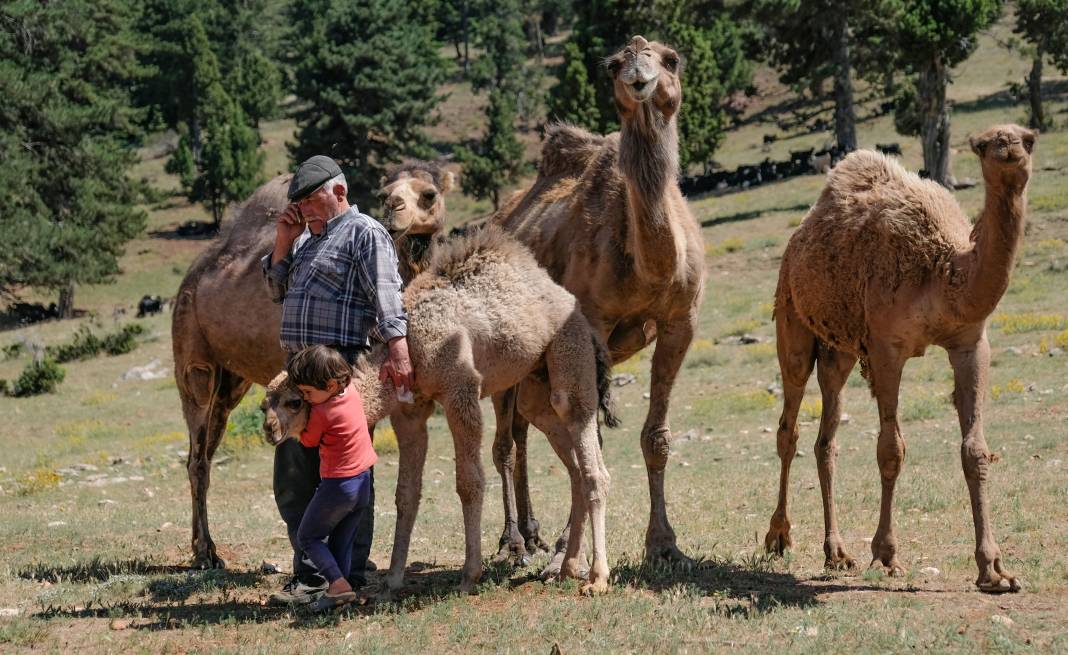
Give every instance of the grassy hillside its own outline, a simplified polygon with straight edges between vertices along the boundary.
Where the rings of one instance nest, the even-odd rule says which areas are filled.
[[[422,507],[413,538],[407,597],[399,604],[364,608],[339,616],[313,620],[261,604],[284,577],[261,572],[264,560],[286,568],[288,544],[271,496],[271,450],[253,437],[228,437],[217,459],[209,501],[213,535],[230,567],[226,571],[188,572],[190,497],[184,463],[186,438],[171,370],[169,314],[146,319],[150,337],[133,353],[67,365],[68,377],[55,394],[26,399],[0,398],[0,606],[18,614],[0,617],[0,649],[173,652],[444,651],[571,652],[768,650],[780,652],[932,651],[1068,652],[1068,495],[1064,422],[1068,412],[1067,355],[1049,356],[1057,347],[1068,351],[1068,168],[1068,132],[1059,129],[1040,137],[1030,192],[1031,213],[1022,258],[989,330],[995,358],[986,414],[988,441],[1002,459],[992,468],[991,495],[995,532],[1008,565],[1026,584],[1023,594],[991,598],[974,592],[973,529],[959,458],[959,425],[949,400],[953,379],[943,351],[933,348],[906,368],[900,409],[908,458],[897,488],[895,521],[907,577],[891,580],[869,572],[851,576],[824,573],[819,488],[810,449],[821,409],[814,379],[802,411],[802,441],[791,479],[794,550],[785,560],[768,560],[761,552],[779,478],[774,433],[780,402],[766,390],[778,380],[770,307],[781,250],[824,183],[816,174],[736,193],[690,199],[705,240],[708,275],[699,333],[674,392],[671,419],[675,434],[667,480],[668,510],[684,551],[705,561],[695,570],[649,569],[639,563],[649,505],[638,435],[647,406],[649,352],[618,367],[638,380],[615,391],[624,427],[605,433],[605,456],[612,476],[607,537],[614,587],[604,598],[580,599],[575,583],[543,584],[535,578],[544,554],[525,570],[490,569],[478,597],[455,596],[463,554],[460,508],[453,487],[452,445],[443,420],[433,417]],[[115,285],[81,289],[77,304],[99,316],[0,332],[0,347],[23,340],[54,344],[67,340],[82,322],[109,332],[115,305],[131,306],[143,293],[171,294],[204,241],[173,238],[176,226],[207,214],[172,197],[150,209],[149,231],[123,257],[124,274]],[[1023,120],[1023,108],[1007,98],[1007,82],[1021,79],[1029,64],[996,44],[1009,30],[1002,22],[957,71],[951,87],[953,170],[958,177],[981,177],[966,137],[994,123]],[[864,564],[878,516],[879,480],[874,451],[878,417],[864,383],[855,373],[845,391],[845,418],[839,433],[838,503],[845,546]],[[773,117],[754,119],[789,96],[764,73],[745,126],[730,132],[717,159],[727,167],[822,144],[829,134],[784,135],[764,153],[761,135],[777,132]],[[551,539],[566,521],[566,475],[542,439],[532,438],[531,481],[544,538]],[[379,465],[375,562],[386,567],[392,541],[397,455],[386,450]],[[452,88],[435,139],[448,143],[471,131],[474,100],[460,86]],[[890,117],[878,117],[858,126],[861,145],[900,140],[908,168],[920,168],[920,142],[895,137]],[[486,447],[487,494],[483,520],[483,548],[490,554],[501,526],[500,488]],[[286,169],[283,144],[294,124],[279,120],[264,129],[269,172]],[[485,213],[489,208],[456,195],[448,199],[454,223]],[[122,374],[157,358],[167,377],[127,381]],[[146,159],[138,172],[168,186],[161,159]],[[730,346],[716,341],[742,331],[762,337],[754,346]],[[13,378],[29,359],[24,355],[0,362],[0,378]],[[956,194],[973,216],[983,201],[979,187]],[[1061,127],[1067,98],[1051,94],[1049,108]],[[252,395],[237,413],[246,416],[259,400]]]

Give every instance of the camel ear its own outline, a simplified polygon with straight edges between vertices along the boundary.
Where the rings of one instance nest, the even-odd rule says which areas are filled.
[[[981,158],[984,156],[986,147],[989,145],[990,139],[981,135],[980,137],[971,137],[969,140],[972,150],[977,156]]]
[[[380,189],[385,187],[387,183],[387,177],[388,176],[384,175],[380,177],[379,186]]]
[[[439,190],[442,194],[446,194],[454,188],[455,178],[454,172],[446,171],[442,177],[441,183],[441,187]]]

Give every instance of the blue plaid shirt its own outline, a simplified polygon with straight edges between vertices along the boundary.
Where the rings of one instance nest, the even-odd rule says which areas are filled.
[[[369,336],[385,342],[407,334],[407,319],[401,300],[402,283],[392,240],[382,224],[352,208],[327,222],[321,235],[313,235],[308,229],[298,238],[290,255],[271,266],[271,253],[261,260],[269,292],[273,301],[283,305],[280,342],[283,349],[291,353],[315,344],[347,347],[368,345]]]

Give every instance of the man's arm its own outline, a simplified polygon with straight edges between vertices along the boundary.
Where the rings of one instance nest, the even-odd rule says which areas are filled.
[[[287,291],[289,272],[292,261],[291,251],[294,243],[304,231],[305,227],[303,219],[296,204],[290,204],[279,216],[276,226],[276,235],[275,244],[271,254],[267,255],[261,259],[261,264],[270,297],[275,304],[282,304]]]
[[[372,229],[367,231],[358,247],[358,262],[364,283],[376,306],[377,324],[375,330],[378,336],[389,345],[389,357],[382,367],[381,379],[391,378],[396,388],[414,389],[416,383],[409,359],[406,337],[407,333],[407,316],[403,307],[401,294],[402,282],[398,270],[398,263],[392,240],[384,230]]]

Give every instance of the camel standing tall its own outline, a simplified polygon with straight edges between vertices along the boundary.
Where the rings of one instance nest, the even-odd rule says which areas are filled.
[[[675,535],[667,517],[664,494],[664,474],[669,452],[668,402],[675,378],[694,334],[703,284],[704,251],[699,229],[678,187],[678,140],[676,117],[682,98],[678,53],[667,47],[635,35],[628,45],[607,60],[622,131],[603,137],[566,125],[550,126],[535,184],[527,192],[514,195],[492,220],[530,247],[551,276],[576,296],[590,324],[605,338],[614,364],[625,360],[657,340],[653,356],[649,410],[640,436],[650,490],[650,514],[645,541],[647,558],[686,559],[677,548]],[[501,556],[525,555],[528,549],[542,546],[530,504],[525,471],[526,420],[515,412],[512,394],[495,399],[498,430],[493,455],[503,479],[506,525],[501,541]]]
[[[224,226],[221,235],[194,261],[179,288],[172,319],[172,333],[175,375],[190,438],[187,466],[192,496],[192,564],[198,568],[224,567],[209,533],[207,503],[212,458],[224,432],[228,416],[254,382],[265,386],[284,365],[285,355],[278,342],[281,308],[270,301],[265,287],[259,258],[273,249],[276,217],[287,205],[286,193],[291,175],[279,176],[261,186]],[[395,240],[405,239],[408,231],[424,233],[427,225],[443,227],[445,206],[441,196],[447,189],[439,189],[432,199],[427,193],[434,179],[430,166],[422,166],[386,176],[396,176],[385,193],[384,204],[391,208],[386,214]],[[393,201],[395,193],[416,198],[402,207]]]
[[[971,140],[972,150],[979,156],[986,186],[986,205],[973,228],[952,196],[941,186],[908,173],[896,161],[871,151],[858,151],[846,157],[832,172],[821,195],[790,240],[783,258],[775,301],[778,353],[784,388],[784,404],[777,435],[781,469],[778,503],[766,537],[766,549],[780,553],[791,544],[787,500],[789,469],[796,452],[798,408],[815,363],[824,405],[815,450],[824,508],[826,566],[855,567],[839,534],[834,500],[835,436],[841,415],[840,392],[858,358],[878,404],[880,428],[876,451],[883,488],[879,524],[871,544],[873,560],[893,575],[902,573],[892,519],[893,492],[906,452],[896,416],[902,369],[908,358],[922,356],[929,344],[946,348],[955,376],[954,400],[962,432],[961,458],[971,503],[976,536],[977,587],[988,592],[1018,591],[1021,584],[1004,568],[991,526],[987,480],[994,457],[988,450],[982,425],[982,395],[987,389],[990,353],[985,323],[1006,290],[1024,231],[1026,195],[1036,134],[1013,124],[991,127]]]
[[[546,434],[570,474],[572,510],[570,544],[561,573],[566,577],[582,577],[586,559],[579,554],[586,516],[592,521],[594,564],[583,592],[606,592],[609,572],[605,550],[605,503],[610,479],[599,449],[597,410],[604,410],[606,423],[613,420],[608,408],[610,361],[598,336],[593,332],[572,295],[551,280],[526,248],[493,226],[436,251],[426,271],[412,280],[403,297],[409,320],[408,344],[419,387],[415,405],[406,413],[415,420],[396,425],[400,457],[397,491],[397,523],[388,584],[392,591],[401,586],[413,524],[418,509],[427,444],[426,422],[434,400],[443,406],[455,447],[456,489],[463,505],[466,551],[461,590],[472,592],[481,575],[481,518],[484,484],[481,462],[482,416],[478,398],[519,384],[532,372],[538,373],[520,386],[520,406]],[[299,434],[308,417],[300,392],[281,375],[267,389],[265,428],[269,442],[278,443],[285,435]],[[368,358],[362,358],[354,369],[354,384],[360,392],[369,424],[396,412],[399,405],[392,383],[380,381],[378,373],[385,351],[379,345]]]

